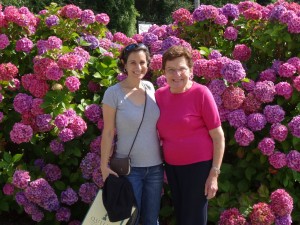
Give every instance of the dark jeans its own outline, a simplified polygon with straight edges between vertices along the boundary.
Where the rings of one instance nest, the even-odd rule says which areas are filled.
[[[189,165],[177,166],[166,164],[165,168],[168,181],[171,191],[176,216],[177,224],[180,225],[207,225],[207,211],[208,201],[205,195],[204,196],[205,183],[212,165],[212,160],[191,164]]]

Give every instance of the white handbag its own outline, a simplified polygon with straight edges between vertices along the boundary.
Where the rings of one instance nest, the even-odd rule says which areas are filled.
[[[82,223],[82,225],[134,225],[137,215],[137,211],[135,207],[132,208],[132,213],[130,218],[121,221],[115,222],[110,222],[108,217],[107,212],[103,204],[102,197],[102,190],[100,189],[97,194],[91,206]]]

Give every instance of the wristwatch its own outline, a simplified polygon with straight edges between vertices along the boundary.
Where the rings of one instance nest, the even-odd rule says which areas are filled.
[[[214,166],[210,169],[213,169],[216,173],[218,176],[221,172],[221,171],[218,167]]]

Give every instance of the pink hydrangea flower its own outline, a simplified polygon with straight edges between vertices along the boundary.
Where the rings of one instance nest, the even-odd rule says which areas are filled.
[[[56,64],[52,64],[47,68],[46,73],[46,78],[49,80],[53,80],[57,81],[61,79],[63,77],[64,73],[62,69],[60,69],[60,67],[55,63]]]
[[[237,142],[240,146],[248,146],[254,139],[254,135],[252,131],[244,127],[239,127],[238,129],[237,127],[236,133],[235,131],[234,137]]]
[[[31,179],[28,171],[22,170],[16,170],[14,173],[12,180],[12,184],[16,187],[21,189],[25,189],[28,185],[28,182],[30,182],[30,178]]]
[[[245,98],[244,90],[238,87],[230,86],[223,92],[222,96],[222,100],[225,108],[230,109],[228,110],[233,110],[237,109],[242,105]]]
[[[42,80],[47,80],[47,75],[46,77],[47,70],[53,66],[55,66],[58,64],[55,61],[49,58],[42,58],[38,60],[34,63],[34,73],[36,74],[36,78]]]
[[[81,17],[82,23],[87,25],[95,22],[95,16],[93,11],[88,9],[84,10],[83,10],[81,14]]]
[[[227,27],[225,30],[223,35],[225,39],[235,41],[237,39],[238,35],[238,30],[236,28],[229,26],[231,27]]]
[[[284,120],[285,115],[285,111],[283,110],[281,106],[277,105],[266,105],[263,111],[264,115],[265,115],[268,122],[273,124],[275,123],[279,123]]]
[[[296,137],[300,138],[300,115],[293,117],[293,119],[288,123],[288,127],[293,135]]]
[[[96,22],[100,23],[104,25],[107,25],[110,21],[110,20],[109,16],[105,13],[99,13],[101,14],[97,14],[95,17]]]
[[[273,211],[276,216],[285,216],[291,214],[291,213],[293,209],[293,198],[283,189],[278,189],[271,193],[270,200],[271,201],[270,206],[271,210]]]
[[[158,70],[162,69],[162,55],[160,54],[156,54],[152,56],[149,67],[152,70]]]
[[[290,83],[286,82],[280,82],[275,85],[275,88],[277,95],[283,96],[286,99],[288,99],[292,97],[293,92],[293,88]]]
[[[176,24],[177,23],[182,23],[186,25],[191,25],[193,22],[193,18],[191,14],[188,10],[184,8],[179,8],[181,9],[178,9],[172,13],[172,17]]]
[[[20,123],[15,123],[12,130],[10,132],[10,137],[12,141],[13,142],[19,144],[23,143],[28,142],[31,140],[33,134],[33,130],[32,130],[31,126]]]
[[[80,136],[86,131],[87,127],[87,125],[85,121],[79,116],[75,115],[76,116],[72,117],[70,124],[68,126],[69,129],[71,129],[75,137],[79,137]]]
[[[275,70],[271,69],[266,69],[268,70],[265,70],[261,72],[259,77],[259,81],[263,81],[267,80],[268,81],[272,81],[274,83],[276,80],[276,74]]]
[[[300,76],[299,76],[295,77],[295,79],[293,81],[293,85],[297,91],[300,91]]]
[[[284,141],[286,138],[288,134],[288,128],[285,126],[279,123],[275,123],[277,124],[272,124],[270,131],[270,136],[274,139],[280,142]]]
[[[88,105],[85,109],[84,113],[87,118],[92,122],[97,123],[99,119],[100,119],[102,114],[101,107],[97,104],[90,104],[92,105]]]
[[[81,17],[82,11],[80,8],[72,4],[70,4],[65,6],[60,10],[60,12],[61,16],[66,17],[72,19],[79,19]]]
[[[262,224],[266,225],[270,225],[274,223],[275,217],[270,208],[269,205],[263,202],[258,203],[253,205],[253,209],[249,216],[252,225],[262,225]]]
[[[48,37],[46,45],[47,49],[61,49],[62,45],[62,40],[59,38],[55,36],[51,36],[49,37]]]
[[[276,93],[275,87],[273,82],[271,81],[261,81],[257,82],[255,87],[253,91],[253,94],[254,92],[256,98],[260,101],[264,103],[272,102]]]
[[[15,111],[21,114],[27,112],[29,112],[31,109],[33,100],[32,96],[30,96],[26,94],[22,93],[18,93],[15,97],[13,102],[13,106]]]
[[[57,211],[55,215],[56,219],[58,220],[56,221],[64,222],[68,222],[70,220],[71,214],[71,210],[68,208],[64,207],[60,207]]]
[[[300,17],[295,17],[291,19],[288,23],[288,30],[290,33],[294,33],[296,34],[300,33]]]
[[[269,161],[272,166],[277,169],[283,168],[283,167],[287,165],[287,161],[286,156],[285,154],[278,151],[276,151],[271,155],[269,157]]]
[[[234,59],[241,61],[248,61],[251,57],[251,50],[247,45],[243,44],[237,44],[237,46],[236,44],[232,53]]]
[[[156,84],[159,86],[157,87],[162,87],[167,85],[167,81],[165,75],[163,75],[159,76],[156,80]]]
[[[64,151],[64,147],[63,143],[58,140],[52,140],[50,143],[50,149],[55,155],[59,155],[60,154]]]
[[[18,73],[18,69],[14,64],[10,63],[3,63],[1,64],[0,65],[0,80],[9,81],[16,77]]]
[[[24,53],[29,53],[33,47],[33,42],[29,39],[25,37],[20,39],[16,42],[16,51],[20,52],[21,51],[26,52]]]
[[[14,185],[10,183],[6,183],[3,187],[2,189],[4,194],[7,195],[13,195],[14,191]]]
[[[267,122],[266,117],[261,113],[251,113],[247,118],[247,126],[253,131],[258,131],[262,130],[265,126]]]
[[[279,76],[282,77],[292,77],[296,72],[296,67],[291,64],[287,63],[282,63],[284,64],[280,65],[278,72]]]
[[[296,150],[291,150],[287,155],[287,165],[289,168],[298,172],[300,172],[300,153]]]
[[[72,140],[76,137],[75,136],[72,130],[68,128],[66,128],[62,129],[59,133],[58,136],[62,142],[67,142]]]
[[[9,47],[10,42],[6,34],[0,34],[0,50],[2,50],[6,48],[8,45]]]
[[[78,63],[79,59],[79,57],[75,54],[65,54],[60,57],[59,58],[57,62],[58,66],[62,69],[74,70],[76,67]]]
[[[65,82],[66,87],[67,87],[70,92],[74,92],[78,90],[79,90],[81,82],[80,84],[80,82],[78,78],[74,76],[70,76],[69,78],[68,76]]]
[[[237,208],[231,208],[226,210],[221,213],[219,222],[217,223],[220,225],[246,225],[247,223],[246,219],[243,216],[239,211]]]
[[[262,153],[264,155],[270,156],[274,152],[275,146],[275,141],[271,138],[266,137],[264,138],[259,142],[258,147],[258,148]]]

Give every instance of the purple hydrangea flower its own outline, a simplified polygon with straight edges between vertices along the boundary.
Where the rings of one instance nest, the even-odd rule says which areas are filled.
[[[285,116],[285,112],[282,108],[281,106],[277,105],[266,105],[263,112],[266,118],[267,122],[274,124],[275,123],[279,123],[283,120]]]
[[[239,17],[239,11],[238,6],[237,6],[233,4],[227,3],[229,4],[224,5],[221,10],[224,15],[228,18],[233,19],[235,19]]]
[[[80,196],[82,201],[88,204],[92,202],[96,196],[97,193],[99,188],[98,188],[96,184],[92,183],[85,183],[81,185],[79,189],[79,196]]]
[[[267,138],[263,138],[260,142],[259,141],[258,148],[262,153],[264,155],[270,156],[274,152],[275,146],[275,141],[271,138],[265,137]]]
[[[300,115],[297,116],[296,116],[288,123],[288,127],[293,135],[296,137],[300,138]]]
[[[195,9],[192,15],[194,20],[197,21],[203,21],[207,19],[215,19],[219,14],[219,10],[215,7],[211,5],[201,5],[196,9]]]
[[[92,49],[97,49],[95,48],[99,47],[100,42],[99,42],[98,38],[93,35],[86,35],[82,37],[84,38],[83,39],[89,44],[89,48]]]
[[[287,166],[293,170],[298,171],[296,172],[300,172],[300,154],[297,150],[293,150],[288,153],[286,159],[287,157]]]
[[[278,189],[271,193],[270,200],[271,201],[270,206],[272,210],[276,216],[283,216],[290,215],[293,209],[293,198],[283,189]]]
[[[259,113],[254,113],[250,114],[247,118],[247,124],[249,128],[253,131],[258,131],[262,130],[265,126],[267,122],[266,118],[263,114]]]
[[[124,73],[119,73],[117,76],[117,80],[120,81],[121,81],[127,78],[128,75]]]
[[[10,42],[6,34],[0,34],[0,50],[2,50],[6,48],[8,45],[9,47]]]
[[[213,50],[209,53],[208,58],[209,59],[216,59],[222,57],[222,54],[217,50]]]
[[[228,40],[233,40],[234,42],[237,38],[238,34],[238,30],[233,27],[229,26],[231,27],[227,27],[224,32],[224,38]]]
[[[72,130],[68,128],[66,128],[62,129],[59,133],[58,136],[62,142],[67,142],[73,140],[75,138],[74,134]]]
[[[89,152],[82,160],[80,164],[80,168],[82,172],[82,176],[86,179],[88,179],[92,178],[92,174],[94,170],[99,169],[100,165],[100,159],[99,155],[98,155],[94,153]]]
[[[60,168],[56,165],[52,164],[48,164],[44,166],[43,169],[42,169],[46,176],[46,179],[51,182],[58,180],[61,178],[61,172]]]
[[[163,75],[159,76],[156,80],[156,84],[159,86],[157,87],[162,87],[167,85],[167,81],[165,75]]]
[[[38,158],[40,159],[36,159],[34,162],[34,166],[35,166],[42,170],[42,169],[45,165],[45,163],[44,159]]]
[[[104,185],[104,183],[102,175],[100,171],[101,170],[94,170],[92,175],[92,179],[95,184],[100,188],[102,188]]]
[[[100,150],[101,136],[99,136],[96,138],[92,141],[91,140],[90,146],[90,150],[91,152],[99,155],[100,157]]]
[[[12,180],[12,184],[16,187],[21,189],[25,189],[28,185],[28,183],[30,180],[30,176],[28,171],[20,170],[16,170],[14,173]]]
[[[95,22],[95,16],[93,11],[88,9],[84,10],[83,10],[81,15],[81,19],[84,25],[85,24],[87,25]]]
[[[288,23],[288,30],[290,33],[294,33],[299,34],[300,32],[300,17],[295,17],[291,19]]]
[[[0,123],[1,123],[4,117],[4,116],[3,112],[0,112]]]
[[[61,154],[64,150],[64,146],[63,143],[58,140],[52,140],[50,143],[50,148],[52,152],[56,155],[57,155]]]
[[[267,80],[268,81],[272,81],[274,83],[276,80],[276,74],[275,70],[271,69],[266,69],[268,70],[265,70],[261,72],[259,77],[259,81],[263,81]]]
[[[244,126],[247,122],[247,117],[245,113],[242,109],[238,109],[233,111],[232,111],[227,115],[227,119],[230,125],[236,128]]]
[[[277,169],[279,169],[287,165],[287,161],[286,156],[285,154],[278,151],[276,151],[271,155],[269,157],[269,161],[272,166]]]
[[[85,109],[84,113],[87,118],[92,122],[97,123],[98,121],[101,117],[102,111],[101,112],[101,107],[97,104],[90,104],[92,105],[88,105]]]
[[[222,95],[225,90],[226,90],[226,86],[224,80],[215,79],[211,81],[208,85],[209,90],[210,90],[213,94]]]
[[[14,110],[21,114],[23,113],[30,112],[32,104],[33,99],[32,96],[30,96],[26,94],[22,93],[18,93],[15,97],[13,102]]]
[[[30,125],[26,125],[21,123],[15,123],[12,130],[10,132],[10,137],[12,141],[13,142],[19,144],[23,143],[28,142],[31,140],[33,134],[33,130]]]
[[[292,223],[292,218],[290,214],[280,217],[276,217],[275,220],[275,225],[291,225]]]
[[[284,141],[286,138],[288,134],[288,128],[285,126],[279,123],[275,123],[277,124],[272,124],[270,131],[270,136],[274,139],[280,142]]]
[[[38,128],[39,132],[47,132],[53,129],[53,125],[51,124],[52,118],[53,117],[49,114],[43,114],[41,115],[37,115],[36,118],[36,124]]]
[[[233,60],[224,64],[221,70],[221,73],[226,80],[230,83],[235,83],[241,80],[246,77],[246,73],[240,61],[236,60]]]
[[[252,92],[254,90],[255,86],[255,81],[254,81],[250,79],[245,81],[244,81],[241,83],[243,88],[247,91],[250,92]]]
[[[37,180],[30,182],[30,186],[25,189],[25,195],[27,199],[33,202],[46,210],[50,211],[50,212],[58,210],[59,206],[59,202],[54,190],[45,179],[41,178],[37,179]]]
[[[68,205],[72,205],[76,202],[78,201],[78,196],[76,192],[71,188],[70,187],[68,188],[64,191],[61,194],[61,202]]]
[[[58,129],[62,129],[68,126],[69,122],[69,117],[63,114],[60,114],[55,118],[54,123],[58,128]]]
[[[154,42],[158,40],[158,36],[152,33],[147,33],[144,35],[143,42],[144,44],[148,46],[149,46]]]
[[[180,39],[174,36],[169,36],[169,37],[163,40],[161,48],[162,52],[166,51],[168,48],[174,45],[180,45]]]
[[[236,133],[235,131],[234,137],[237,142],[240,146],[248,146],[254,139],[254,135],[252,131],[244,127],[239,127],[238,129],[237,127]]]
[[[29,39],[25,37],[26,38],[22,38],[16,42],[16,51],[20,52],[21,51],[26,52],[24,53],[29,53],[33,47],[33,42]]]
[[[271,20],[279,20],[280,16],[285,12],[288,10],[282,5],[277,5],[270,11],[269,18]]]
[[[61,221],[68,222],[70,219],[71,215],[71,211],[70,209],[65,207],[62,207],[58,209],[55,215],[57,220],[57,221]]]
[[[257,82],[255,87],[253,91],[253,94],[254,92],[256,98],[260,101],[264,103],[272,102],[276,93],[275,87],[273,82],[271,81],[261,81]]]
[[[48,17],[47,17],[45,21],[46,25],[49,27],[51,27],[59,24],[59,19],[56,15],[52,15]]]

